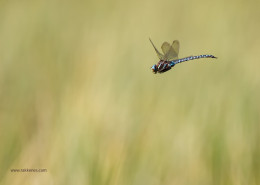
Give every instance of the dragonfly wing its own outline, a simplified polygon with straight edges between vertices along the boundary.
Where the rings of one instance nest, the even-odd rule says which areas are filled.
[[[150,38],[149,39],[154,48],[156,52],[158,57],[159,57],[160,60],[164,60],[164,55],[159,52],[155,46]]]
[[[167,52],[166,54],[165,52],[165,57],[169,62],[169,60],[173,60],[178,58],[179,50],[179,45],[180,45],[178,40],[174,40],[172,44],[169,48]]]
[[[168,42],[164,42],[161,47],[162,51],[163,51],[164,55],[167,54],[171,47],[171,46]]]

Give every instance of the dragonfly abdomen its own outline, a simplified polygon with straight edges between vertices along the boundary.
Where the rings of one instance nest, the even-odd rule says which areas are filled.
[[[171,66],[174,66],[176,64],[187,61],[196,59],[205,58],[218,58],[212,55],[197,55],[199,56],[194,56],[186,57],[184,58],[171,61]]]

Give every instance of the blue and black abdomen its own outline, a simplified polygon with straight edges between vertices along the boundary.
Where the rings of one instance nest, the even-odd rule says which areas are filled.
[[[197,55],[199,56],[194,56],[186,57],[184,58],[171,61],[171,66],[174,66],[176,64],[187,61],[196,59],[205,58],[218,58],[212,55]]]

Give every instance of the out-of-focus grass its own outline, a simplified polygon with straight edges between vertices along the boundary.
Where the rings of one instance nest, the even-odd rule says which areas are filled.
[[[260,40],[259,1],[224,1],[210,2],[202,0],[198,1],[130,1],[126,2],[120,1],[31,1],[0,1],[0,184],[87,184],[91,185],[106,184],[191,184],[195,185],[224,184],[245,184],[256,185],[260,183],[260,149],[259,144],[260,124],[260,101],[259,44]],[[181,40],[180,57],[199,54],[212,54],[218,56],[217,60],[206,59],[177,65],[173,70],[161,75],[153,75],[148,68],[159,60],[148,40],[150,36],[158,47],[164,41]],[[11,168],[46,168],[48,173],[10,173]]]

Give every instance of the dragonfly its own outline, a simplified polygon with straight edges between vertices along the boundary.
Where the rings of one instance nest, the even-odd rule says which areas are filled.
[[[149,39],[157,54],[157,55],[160,60],[159,62],[151,67],[151,69],[154,74],[159,73],[163,73],[169,70],[177,64],[183,62],[196,59],[205,58],[218,58],[212,55],[203,55],[191,56],[179,59],[178,60],[179,49],[180,45],[178,40],[174,40],[171,45],[167,42],[164,42],[161,47],[163,54],[159,52],[155,46],[150,38]]]

